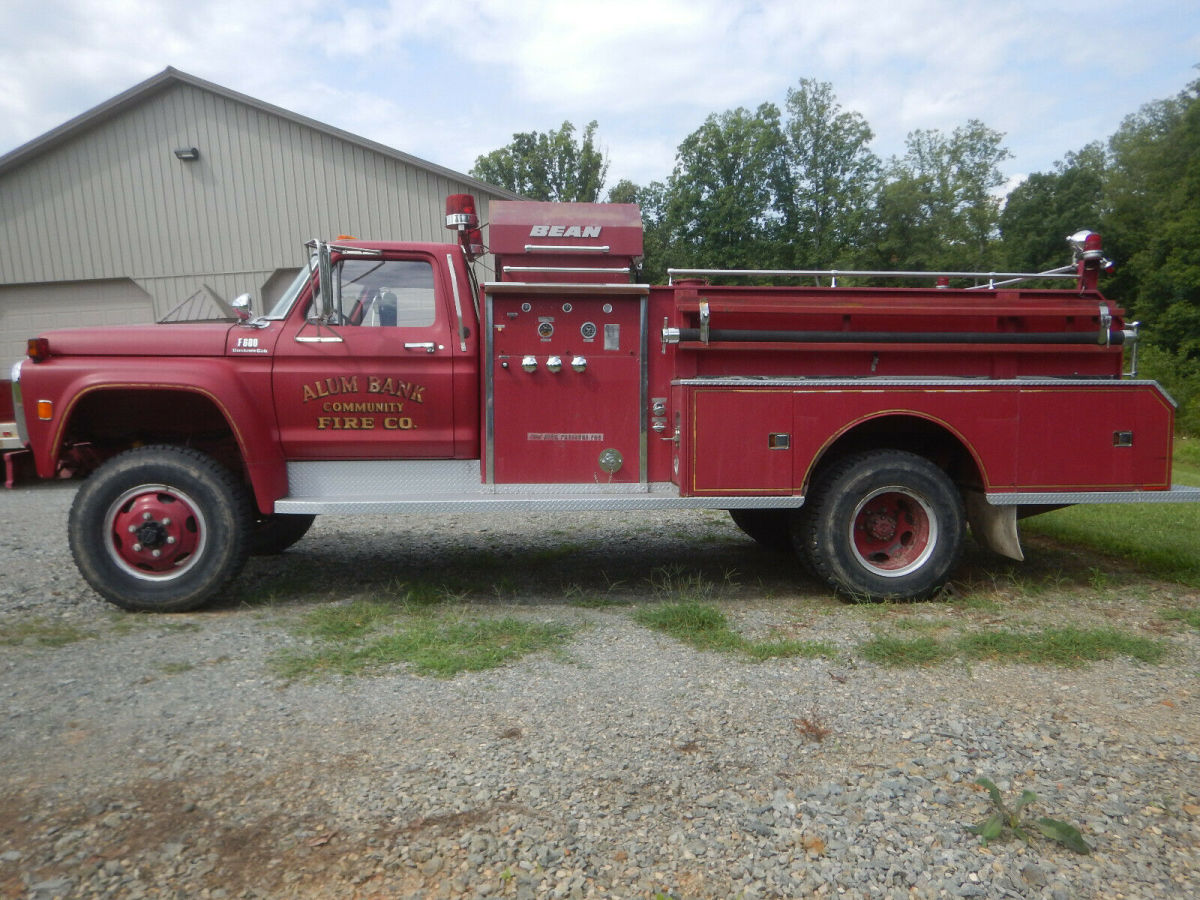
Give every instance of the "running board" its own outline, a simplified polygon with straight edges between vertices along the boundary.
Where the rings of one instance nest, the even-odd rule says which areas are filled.
[[[288,464],[289,495],[275,502],[275,512],[287,514],[420,514],[497,511],[555,512],[711,508],[792,508],[801,506],[804,498],[791,496],[755,497],[681,497],[674,483],[481,484],[479,460],[406,460],[402,461],[356,461],[294,462]]]

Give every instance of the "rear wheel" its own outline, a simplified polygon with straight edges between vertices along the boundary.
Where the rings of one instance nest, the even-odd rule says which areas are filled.
[[[729,513],[732,520],[738,528],[766,549],[777,552],[791,552],[792,548],[790,533],[791,509],[730,509]]]
[[[170,446],[148,446],[123,453],[104,464],[81,485],[70,512],[68,533],[71,550],[81,574],[96,591],[112,603],[130,610],[174,612],[198,608],[218,594],[240,571],[249,550],[250,505],[246,491],[234,475],[210,457],[193,450]]]
[[[921,599],[929,596],[944,585],[962,550],[965,517],[961,495],[943,471],[925,458],[905,451],[879,450],[851,456],[828,470],[814,487],[806,516],[797,518],[792,535],[798,552],[810,562],[816,573],[843,592],[865,599]]]

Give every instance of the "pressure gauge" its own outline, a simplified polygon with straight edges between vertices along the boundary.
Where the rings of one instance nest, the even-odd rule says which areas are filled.
[[[580,334],[585,341],[591,341],[595,339],[597,332],[597,327],[595,323],[589,321],[582,324],[580,328]]]

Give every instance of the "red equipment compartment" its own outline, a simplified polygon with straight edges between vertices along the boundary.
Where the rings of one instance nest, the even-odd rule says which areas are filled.
[[[698,379],[675,382],[674,397],[683,419],[678,483],[683,496],[759,493],[765,495],[803,492],[814,464],[835,441],[879,420],[892,419],[892,433],[903,433],[903,420],[927,425],[965,449],[978,471],[981,488],[995,493],[1163,490],[1170,488],[1173,407],[1157,386],[1149,382],[1022,382],[956,379],[917,385],[878,380],[873,383],[795,379]]]
[[[633,286],[624,292],[609,290],[598,296],[568,290],[487,294],[491,339],[491,475],[496,483],[607,484],[643,481],[644,459],[643,415],[641,402],[644,295]]]

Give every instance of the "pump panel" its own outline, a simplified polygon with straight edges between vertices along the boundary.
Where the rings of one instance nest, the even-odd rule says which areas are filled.
[[[644,296],[630,292],[596,295],[551,291],[505,293],[487,297],[490,339],[489,471],[495,483],[584,483],[602,485],[641,482],[644,464],[643,387],[642,381]]]

